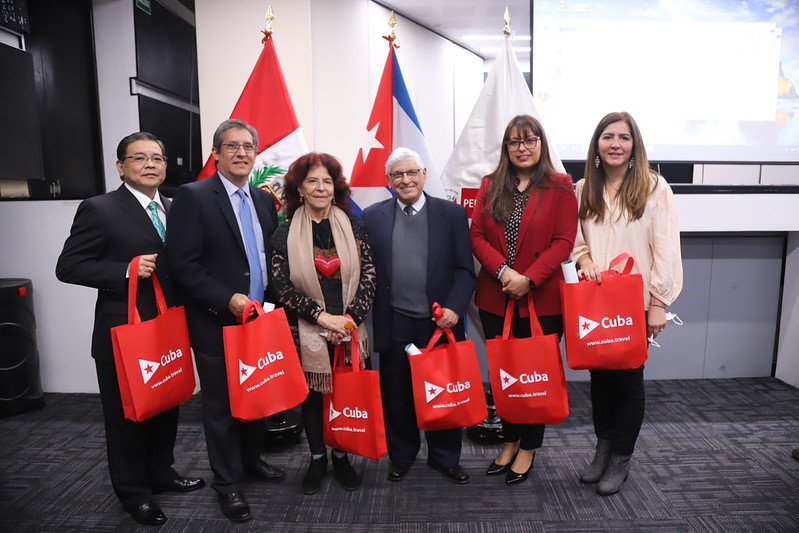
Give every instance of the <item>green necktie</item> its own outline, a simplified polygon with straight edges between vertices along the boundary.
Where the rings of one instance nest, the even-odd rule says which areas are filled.
[[[157,209],[158,205],[156,201],[151,201],[147,207],[152,222],[156,229],[159,236],[163,242],[165,242],[166,230],[164,225],[160,219],[158,215]]]

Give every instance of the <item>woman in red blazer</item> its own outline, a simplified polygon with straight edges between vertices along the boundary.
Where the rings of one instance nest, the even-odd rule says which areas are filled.
[[[501,335],[508,298],[516,300],[512,327],[514,337],[522,338],[531,336],[526,300],[528,292],[532,291],[536,313],[545,334],[563,334],[559,287],[562,276],[560,263],[568,258],[572,249],[577,229],[577,204],[570,175],[556,173],[550,158],[547,139],[539,121],[529,115],[519,115],[512,119],[505,130],[499,164],[493,172],[484,178],[478,194],[470,231],[473,251],[482,266],[479,273],[475,299],[486,339]],[[533,465],[536,449],[542,445],[545,425],[515,424],[503,420],[504,447],[486,471],[487,476],[506,473],[506,483],[510,485],[525,481]]]

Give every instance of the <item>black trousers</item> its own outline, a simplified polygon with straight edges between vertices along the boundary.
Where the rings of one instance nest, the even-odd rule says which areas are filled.
[[[176,438],[178,419],[178,407],[172,408],[149,419],[138,423],[125,419],[114,361],[95,360],[105,426],[107,457],[113,490],[124,507],[135,506],[152,499],[152,489],[153,485],[170,481],[179,477],[172,467],[174,461],[173,451]]]
[[[230,409],[227,375],[224,355],[203,353],[195,350],[195,359],[202,389],[202,418],[210,464],[214,475],[212,486],[217,492],[223,494],[241,490],[246,477],[246,470],[257,463],[264,441],[264,419],[244,423],[232,417]]]
[[[413,463],[421,447],[420,431],[417,426],[415,406],[413,398],[410,368],[404,348],[409,343],[413,342],[417,347],[424,348],[435,329],[435,323],[429,318],[416,319],[394,312],[392,319],[392,337],[389,351],[380,352],[380,380],[389,456],[392,463],[399,465],[409,465]],[[457,465],[460,461],[462,441],[462,428],[434,431],[426,431],[425,436],[428,448],[428,459],[446,468]],[[455,337],[462,341],[464,337],[461,332],[457,332]]]
[[[502,419],[503,437],[504,442],[520,442],[520,448],[524,450],[539,449],[542,445],[546,426],[542,424],[515,424]],[[483,310],[478,310],[486,339],[492,339],[503,334],[504,316],[496,315]],[[549,315],[547,316],[539,316],[538,319],[544,334],[556,333],[560,339],[563,334],[563,324],[561,315]],[[517,303],[514,310],[514,316],[511,326],[512,333],[515,338],[526,338],[531,336],[531,332],[529,318],[524,318],[519,316]]]
[[[644,365],[636,369],[614,370],[590,370],[591,382],[591,397],[595,432],[598,438],[611,441],[611,452],[620,455],[632,455],[643,421],[645,406],[645,393],[643,375]]]

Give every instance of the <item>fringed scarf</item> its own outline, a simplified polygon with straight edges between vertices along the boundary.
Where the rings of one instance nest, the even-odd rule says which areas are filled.
[[[310,297],[325,310],[325,302],[314,264],[313,226],[311,216],[302,204],[293,215],[290,225],[287,242],[290,279],[294,286]],[[359,285],[361,272],[359,248],[355,240],[350,220],[345,212],[334,205],[329,212],[329,220],[336,251],[339,258],[342,283],[342,298],[345,311],[355,297]],[[314,323],[310,323],[299,316],[298,323],[301,362],[309,387],[313,390],[323,393],[332,393],[332,374],[327,341],[320,333],[324,328]],[[358,346],[362,362],[369,356],[366,326],[362,322],[357,329]]]

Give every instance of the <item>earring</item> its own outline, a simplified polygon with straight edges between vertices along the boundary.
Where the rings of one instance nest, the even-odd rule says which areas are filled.
[[[301,205],[304,201],[304,197],[302,196],[300,196],[299,201],[299,202]]]
[[[629,159],[628,168],[631,169],[632,169],[634,165],[634,157],[631,157],[630,161]]]
[[[595,157],[594,164],[595,168],[597,168],[597,170],[600,166],[600,159],[598,155]]]

